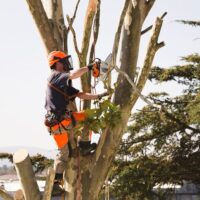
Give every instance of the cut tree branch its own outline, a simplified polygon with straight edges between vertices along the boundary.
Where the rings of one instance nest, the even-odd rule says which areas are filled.
[[[41,198],[40,192],[36,180],[33,170],[31,162],[29,155],[27,151],[23,149],[20,150],[14,153],[13,158],[13,160],[18,177],[20,181],[25,199],[30,200],[40,200]]]
[[[153,25],[150,26],[146,28],[142,31],[141,30],[141,35],[145,34],[146,33],[153,28]],[[161,19],[165,19],[164,18],[167,14],[167,12],[163,13],[163,15],[161,17]]]
[[[142,91],[143,88],[145,83],[148,78],[148,76],[152,66],[153,60],[158,49],[164,46],[164,42],[158,43],[158,39],[162,25],[163,21],[161,18],[157,18],[153,27],[153,32],[150,40],[149,43],[148,47],[147,52],[144,63],[142,70],[137,83],[136,85],[139,91]],[[136,100],[134,96],[133,101],[135,101]]]

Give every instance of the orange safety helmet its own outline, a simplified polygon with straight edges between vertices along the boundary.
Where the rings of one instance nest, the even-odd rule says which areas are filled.
[[[60,51],[51,51],[53,52],[49,53],[48,58],[49,66],[51,67],[57,62],[61,59],[68,57],[67,56],[64,52]]]

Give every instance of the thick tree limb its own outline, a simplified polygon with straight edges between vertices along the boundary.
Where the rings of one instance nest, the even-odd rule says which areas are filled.
[[[1,197],[5,200],[13,200],[15,199],[4,190],[0,188],[0,197]]]
[[[146,56],[142,70],[137,83],[137,87],[139,90],[140,92],[143,88],[145,83],[148,78],[149,72],[150,72],[154,57],[158,49],[164,46],[164,42],[158,43],[158,39],[162,25],[163,21],[161,18],[157,18],[155,23],[153,27],[153,32],[150,40],[149,43]]]
[[[54,36],[51,25],[48,19],[43,6],[41,0],[26,0],[28,4],[30,11],[31,12],[35,22],[39,31],[46,48],[47,52],[48,53],[54,50],[58,50],[59,48],[58,44]]]
[[[111,72],[114,67],[116,64],[117,54],[118,52],[120,39],[122,27],[123,25],[125,16],[130,2],[130,0],[126,0],[120,16],[120,19],[118,24],[117,33],[116,31],[115,36],[112,52],[112,61],[110,65],[109,67],[108,65],[108,70],[107,74],[108,78],[108,87],[111,87]]]
[[[144,2],[142,1],[137,1],[137,2],[133,8],[132,0],[130,3],[129,1],[129,6],[125,17],[122,41],[121,49],[120,62],[120,69],[129,75],[132,80],[134,80],[136,74],[136,70],[139,51],[139,49],[141,34],[140,34],[144,20],[142,9],[144,9]],[[125,106],[129,101],[130,97],[132,93],[132,88],[126,79],[123,75],[119,74],[117,81],[118,84],[115,91],[114,98],[114,102],[116,105]],[[124,93],[124,88],[126,88],[126,93]]]
[[[121,14],[117,30],[114,41],[112,53],[112,62],[108,69],[107,75],[109,76],[109,84],[111,84],[111,78],[110,73],[116,65],[116,60],[119,47],[120,38],[121,34],[121,30],[123,25],[125,15],[127,11],[130,1],[131,0],[126,0],[123,8]],[[106,135],[104,132],[101,136],[97,149],[95,153],[95,163],[98,160],[101,153],[101,150],[106,139]],[[105,132],[107,132],[106,130]]]
[[[89,0],[89,1],[86,13],[84,27],[82,43],[81,50],[81,58],[79,61],[80,68],[87,65],[87,59],[89,47],[91,35],[92,28],[94,17],[96,13],[97,10],[98,0]],[[84,74],[81,78],[81,80],[82,90],[85,92],[90,92],[91,90],[91,82],[89,77],[88,74]],[[84,109],[89,108],[90,106],[90,101],[84,101],[83,108]]]
[[[94,21],[93,30],[93,40],[90,51],[89,62],[90,63],[92,62],[95,56],[95,48],[98,38],[99,33],[100,21],[100,10],[101,0],[98,0],[97,8],[97,12],[96,12]]]
[[[93,21],[97,8],[98,2],[97,0],[89,0],[89,2],[88,7],[86,12],[85,21],[83,37],[81,50],[82,58],[85,63],[84,66],[86,63],[86,59],[88,52],[88,51],[90,40],[91,33]]]
[[[145,19],[146,17],[154,4],[156,0],[145,0],[145,10],[144,8],[145,12],[144,11],[145,14]]]
[[[60,49],[64,51],[64,43],[66,35],[66,27],[64,23],[63,11],[62,0],[49,0],[51,1],[46,2],[50,4],[49,8],[51,9],[47,10],[47,14],[51,23],[53,32],[54,33],[54,37],[56,40]]]

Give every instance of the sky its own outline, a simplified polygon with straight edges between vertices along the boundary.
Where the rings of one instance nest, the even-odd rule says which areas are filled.
[[[0,22],[1,26],[0,37],[0,89],[1,93],[0,104],[0,122],[1,126],[0,133],[0,147],[13,146],[27,146],[38,147],[46,149],[55,149],[56,145],[43,124],[45,112],[44,105],[45,93],[47,78],[50,72],[47,63],[46,52],[36,26],[28,9],[26,1],[14,0],[1,1],[0,12]],[[160,37],[160,41],[165,41],[166,46],[158,51],[153,64],[165,67],[177,64],[181,64],[180,57],[194,52],[199,53],[200,40],[195,40],[199,35],[199,29],[185,26],[174,21],[178,19],[182,19],[199,20],[199,16],[200,0],[157,0],[146,21],[145,20],[144,28],[152,24],[157,16],[161,16],[165,11],[169,14],[165,17]],[[111,51],[115,33],[119,17],[124,1],[120,0],[102,0],[102,9],[99,41],[96,50],[96,55],[104,60]],[[83,29],[85,11],[87,6],[87,1],[81,1],[74,27],[77,33],[77,38],[80,45]],[[181,91],[182,87],[174,87],[174,82],[167,85],[153,85],[148,82],[143,92],[145,94],[163,89],[168,92],[174,95]],[[138,66],[142,65],[145,54],[150,32],[142,37]],[[72,15],[76,1],[63,0],[63,5],[65,14]],[[77,60],[71,41],[69,48],[74,60],[75,66],[77,66]],[[135,108],[141,107],[144,104],[139,100]],[[80,89],[80,84],[76,83],[76,87]]]

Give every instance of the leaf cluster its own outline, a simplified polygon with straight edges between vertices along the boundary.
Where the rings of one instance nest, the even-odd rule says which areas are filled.
[[[106,127],[108,125],[112,128],[118,123],[119,123],[121,116],[120,108],[117,106],[113,104],[108,100],[103,100],[105,101],[100,102],[98,108],[90,109],[85,110],[86,116],[86,120],[80,123],[77,129],[81,129],[84,127],[88,127],[86,128],[95,132],[101,133]]]
[[[36,155],[31,157],[31,161],[33,168],[35,172],[36,173],[41,172],[45,169],[46,169],[51,166],[53,166],[53,161],[54,163],[53,159],[49,159],[44,156],[40,154],[38,154]]]

